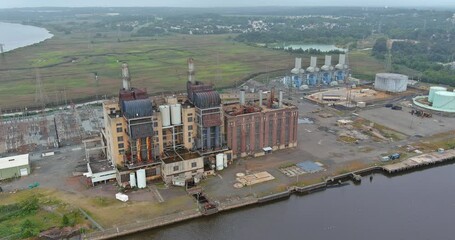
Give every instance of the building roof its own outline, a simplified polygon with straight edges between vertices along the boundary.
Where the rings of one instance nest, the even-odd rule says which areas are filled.
[[[123,104],[123,109],[125,117],[129,119],[133,118],[137,118],[149,116],[152,116],[152,102],[148,99],[137,99],[139,100],[124,101]]]
[[[28,165],[29,163],[29,154],[22,154],[24,155],[19,155],[1,158],[0,159],[0,169],[4,169],[21,166]]]

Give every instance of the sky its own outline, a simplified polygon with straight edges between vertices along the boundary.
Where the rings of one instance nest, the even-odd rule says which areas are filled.
[[[326,0],[322,1],[310,0],[0,0],[0,8],[36,7],[46,7],[50,6],[55,7],[135,7],[139,6],[160,7],[236,7],[259,6],[374,6],[407,7],[434,7],[455,6],[455,0],[435,0],[431,1],[425,0],[341,0]]]

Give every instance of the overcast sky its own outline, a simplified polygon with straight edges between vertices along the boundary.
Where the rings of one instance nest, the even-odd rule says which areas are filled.
[[[0,0],[0,8],[31,7],[43,7],[47,6],[66,7],[90,7],[94,6],[101,7],[123,7],[146,6],[154,7],[155,6],[182,7],[226,7],[249,6],[399,6],[418,7],[422,6],[429,7],[455,6],[455,0],[435,0],[431,1],[427,0],[344,0],[325,0],[321,1],[313,0]]]

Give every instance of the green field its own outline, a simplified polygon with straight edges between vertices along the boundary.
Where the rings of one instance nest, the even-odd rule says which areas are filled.
[[[121,37],[120,41],[112,34],[106,33],[106,38],[92,38],[86,33],[73,33],[66,35],[56,32],[53,38],[41,43],[6,53],[0,60],[0,106],[3,110],[37,106],[36,96],[41,96],[37,92],[36,76],[39,75],[42,83],[43,94],[46,105],[69,103],[105,95],[114,97],[121,86],[120,75],[121,62],[128,62],[134,86],[147,89],[151,93],[184,91],[187,71],[186,59],[193,56],[196,66],[196,78],[205,82],[214,83],[217,89],[232,86],[255,73],[292,68],[295,56],[285,52],[246,45],[232,40],[233,35],[173,35],[150,38],[141,38]],[[377,71],[383,71],[383,64],[370,56],[368,52],[355,52],[350,55],[349,60],[355,77],[371,78]],[[98,88],[94,79],[94,71],[99,74]],[[303,56],[304,67],[310,56]],[[333,63],[338,60],[334,56]]]

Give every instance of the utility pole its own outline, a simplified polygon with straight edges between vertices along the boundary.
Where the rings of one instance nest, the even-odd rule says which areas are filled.
[[[0,43],[0,54],[2,54],[3,56],[4,52],[4,44]]]
[[[98,100],[98,89],[99,85],[98,76],[97,72],[94,72],[95,84],[96,96],[96,100]]]

